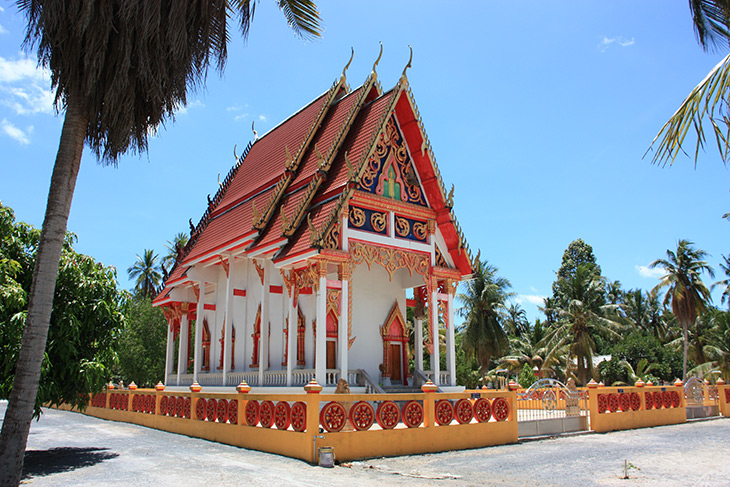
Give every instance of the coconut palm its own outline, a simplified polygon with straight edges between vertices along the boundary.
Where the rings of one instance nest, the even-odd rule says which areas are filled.
[[[710,276],[714,276],[714,272],[704,259],[708,253],[700,249],[693,248],[693,243],[684,239],[679,241],[676,253],[670,250],[666,251],[667,259],[658,259],[650,264],[650,268],[660,267],[665,271],[665,275],[660,279],[660,283],[654,288],[653,293],[668,288],[663,300],[664,307],[670,304],[673,313],[682,327],[683,353],[683,381],[686,381],[687,374],[688,342],[688,328],[694,324],[698,315],[704,312],[711,299],[710,291],[702,281],[700,276],[702,272],[707,272]]]
[[[723,256],[724,262],[719,264],[724,273],[728,278],[717,282],[712,285],[711,290],[718,286],[725,287],[721,296],[721,305],[728,301],[728,305],[730,308],[730,256]]]
[[[50,187],[34,273],[25,329],[11,393],[0,436],[0,486],[19,483],[27,437],[34,406],[47,335],[62,245],[84,144],[88,145],[103,164],[116,164],[121,153],[146,151],[148,136],[178,108],[186,104],[188,87],[203,84],[211,61],[221,70],[225,65],[231,18],[237,17],[243,36],[247,34],[254,12],[255,0],[228,0],[188,2],[132,0],[95,2],[79,0],[19,0],[18,5],[28,22],[25,44],[28,49],[37,48],[39,63],[50,69],[52,82],[56,90],[56,105],[66,111]],[[306,36],[319,35],[319,16],[312,0],[277,0],[294,32]]]
[[[147,298],[152,298],[157,291],[162,279],[161,267],[158,261],[158,257],[152,249],[145,249],[142,256],[137,253],[137,261],[131,266],[127,270],[130,279],[136,279],[134,291]]]
[[[530,326],[527,320],[525,310],[517,303],[511,303],[504,311],[503,316],[504,328],[510,336],[516,337],[520,337],[526,334],[529,330]]]
[[[596,274],[590,266],[579,265],[573,275],[558,281],[558,286],[565,300],[567,300],[567,305],[558,309],[558,321],[547,333],[543,343],[549,351],[546,357],[546,362],[552,360],[554,355],[568,347],[568,357],[571,362],[566,366],[566,377],[570,375],[575,359],[577,370],[575,374],[579,383],[585,384],[593,374],[593,358],[596,348],[595,337],[600,336],[610,339],[619,339],[620,323],[608,317],[615,313],[617,305],[604,304],[604,278]]]
[[[682,146],[690,127],[694,128],[697,139],[694,155],[696,164],[699,151],[707,143],[703,123],[706,119],[710,125],[722,159],[726,163],[730,144],[726,115],[729,107],[730,81],[730,55],[726,55],[689,94],[652,142],[650,150],[657,144],[656,151],[652,159],[655,164],[672,164],[679,153],[683,151]],[[695,32],[699,42],[704,50],[709,51],[721,46],[725,49],[730,43],[730,0],[689,0]]]
[[[480,366],[481,373],[484,378],[489,370],[491,357],[500,356],[507,352],[509,348],[508,338],[502,326],[502,313],[505,305],[505,301],[514,294],[507,290],[512,286],[507,279],[497,275],[498,269],[484,261],[477,264],[473,278],[464,284],[465,292],[456,297],[464,304],[458,311],[459,315],[465,318],[462,345],[468,356],[475,356]]]
[[[189,240],[188,234],[181,232],[175,235],[172,241],[168,241],[166,246],[165,246],[168,252],[161,260],[161,266],[168,275],[181,255]]]
[[[634,289],[626,292],[624,298],[624,304],[623,309],[627,320],[631,322],[634,327],[654,335],[657,339],[662,340],[666,337],[668,327],[666,322],[662,316],[661,308],[658,297],[653,293],[647,293],[640,289]]]

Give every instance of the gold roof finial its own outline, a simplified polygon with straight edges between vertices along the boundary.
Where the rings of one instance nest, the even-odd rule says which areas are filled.
[[[258,134],[256,130],[255,129],[255,121],[252,121],[252,129],[254,136],[254,140],[255,142],[258,138]]]
[[[382,41],[379,42],[380,46],[380,50],[379,55],[372,67],[372,72],[374,75],[377,66],[382,56],[383,52],[383,48]]]
[[[345,74],[347,70],[351,64],[353,60],[354,56],[354,47],[351,47],[351,56],[348,62],[344,68],[343,67],[342,77],[345,77]]]
[[[409,45],[410,55],[409,60],[403,71],[402,76],[405,76],[408,68],[412,67],[412,63],[413,51],[411,45]]]

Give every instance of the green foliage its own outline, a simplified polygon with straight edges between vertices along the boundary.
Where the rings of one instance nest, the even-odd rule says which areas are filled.
[[[165,358],[167,334],[167,324],[161,309],[153,307],[150,299],[139,295],[127,299],[124,305],[124,313],[126,317],[126,323],[120,334],[117,348],[119,357],[117,375],[126,383],[134,382],[140,387],[152,387],[159,381],[164,381]]]
[[[534,374],[533,369],[528,365],[530,364],[525,363],[522,369],[518,378],[518,382],[522,388],[526,389],[536,381],[536,378]]]
[[[671,382],[682,374],[682,353],[662,345],[657,338],[644,332],[636,331],[624,338],[611,349],[612,361],[618,363],[623,360],[627,362],[636,370],[641,360],[646,360],[651,367],[651,374],[661,380]],[[624,382],[629,378],[625,376]],[[603,382],[609,384],[608,380]]]
[[[96,262],[91,257],[77,253],[71,248],[76,238],[71,234],[67,234],[60,262],[48,336],[35,409],[35,416],[40,415],[40,406],[45,403],[84,406],[88,397],[82,394],[102,389],[110,374],[110,368],[115,361],[114,344],[124,320],[121,308],[124,293],[117,289],[116,270]],[[40,232],[26,223],[15,223],[12,209],[0,205],[0,307],[0,398],[9,398],[27,312],[27,302]]]
[[[569,281],[575,274],[579,266],[587,268],[594,276],[601,276],[601,269],[596,260],[592,247],[579,238],[571,242],[563,255],[561,265],[556,274],[556,280],[553,284],[553,297],[556,305],[564,307],[566,304],[565,290],[560,288],[560,283]]]

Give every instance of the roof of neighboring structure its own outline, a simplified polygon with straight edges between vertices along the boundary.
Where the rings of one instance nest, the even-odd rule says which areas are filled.
[[[172,286],[183,281],[188,268],[196,263],[217,260],[221,253],[243,248],[249,253],[273,255],[274,262],[296,262],[297,256],[305,256],[319,251],[341,220],[341,212],[355,193],[368,160],[389,119],[397,119],[428,202],[452,260],[461,275],[470,275],[473,267],[467,244],[451,210],[452,195],[446,192],[404,73],[395,87],[383,94],[373,72],[361,86],[349,92],[344,74],[324,93],[266,134],[248,146],[223,182],[197,225],[191,225],[191,238],[155,303],[166,304]]]

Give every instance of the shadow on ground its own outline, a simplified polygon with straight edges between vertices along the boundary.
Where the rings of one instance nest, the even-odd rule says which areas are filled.
[[[79,468],[92,466],[103,461],[115,458],[119,456],[117,453],[111,452],[106,448],[84,448],[62,447],[45,450],[30,450],[25,452],[23,470],[23,478],[25,479],[37,476],[43,476],[57,473],[73,471]]]

